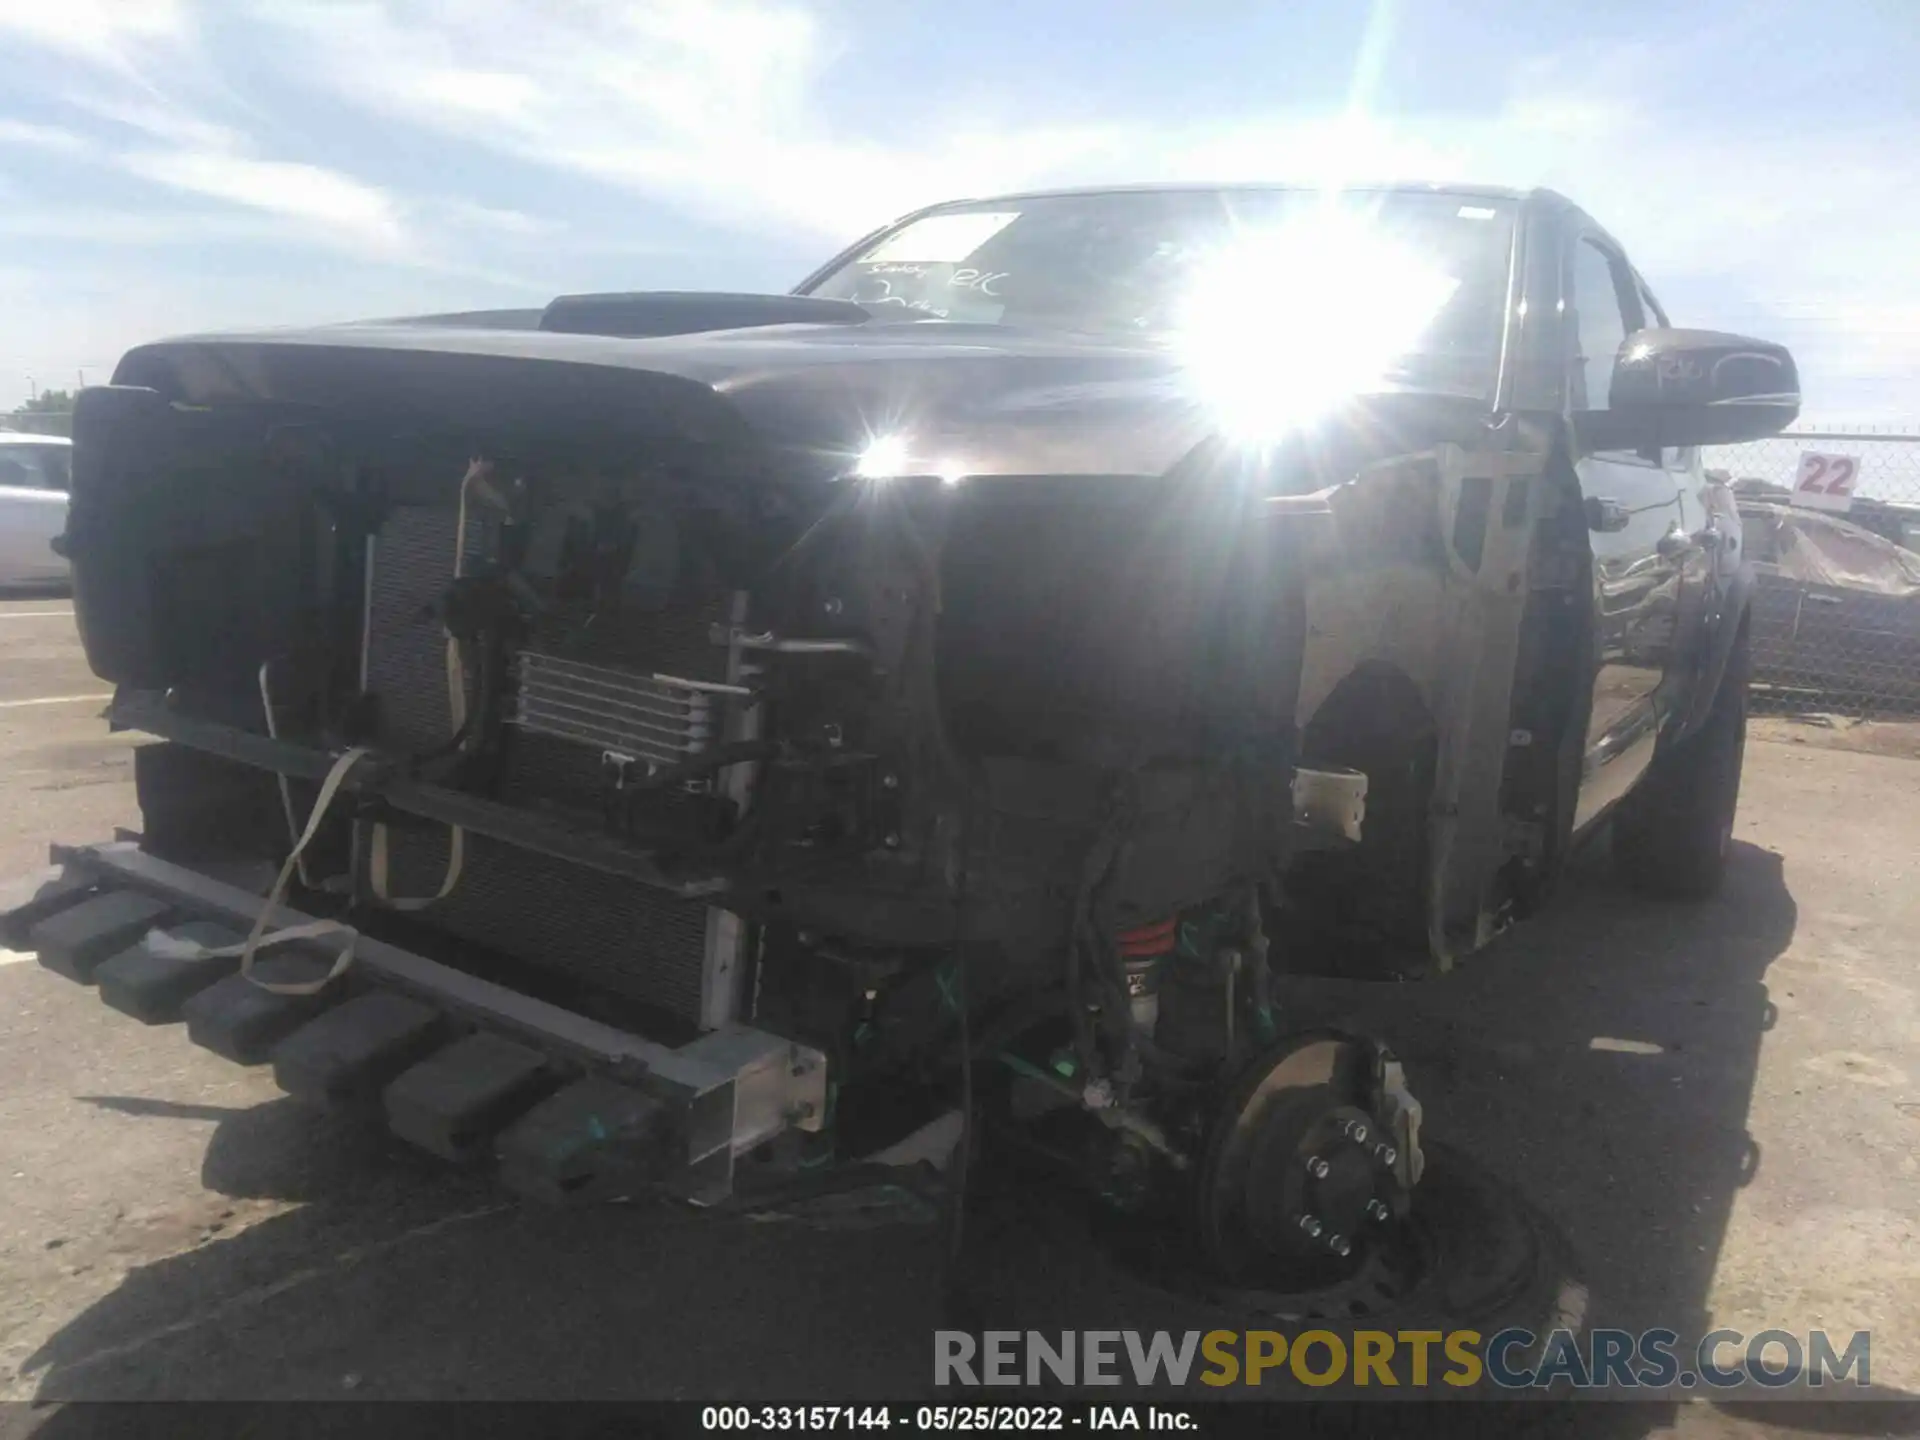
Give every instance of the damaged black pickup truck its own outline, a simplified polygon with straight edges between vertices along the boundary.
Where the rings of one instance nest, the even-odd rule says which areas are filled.
[[[786,295],[647,293],[563,297],[547,307],[148,344],[78,400],[68,555],[88,661],[115,689],[112,724],[157,738],[137,751],[140,835],[53,849],[57,869],[8,915],[9,937],[146,1022],[166,1022],[320,1104],[367,1107],[411,1141],[555,1198],[657,1188],[706,1203],[917,1156],[1037,1156],[1231,1285],[1302,1296],[1411,1260],[1433,1178],[1409,1076],[1380,1041],[1294,1021],[1293,976],[1408,977],[1446,969],[1546,900],[1571,848],[1608,820],[1619,863],[1651,892],[1705,896],[1724,866],[1741,771],[1749,589],[1731,497],[1704,479],[1696,447],[1776,433],[1798,413],[1797,372],[1778,345],[1673,327],[1620,246],[1557,195],[1435,186],[1340,192],[1165,187],[1043,193],[935,206],[865,238]]]

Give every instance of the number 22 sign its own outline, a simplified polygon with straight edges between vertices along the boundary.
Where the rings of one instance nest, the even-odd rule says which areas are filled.
[[[1850,508],[1859,467],[1857,457],[1809,452],[1801,452],[1792,499],[1794,504],[1819,509],[1844,511]]]

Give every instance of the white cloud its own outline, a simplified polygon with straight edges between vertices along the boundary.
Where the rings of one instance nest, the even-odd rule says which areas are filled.
[[[339,173],[311,165],[251,159],[231,154],[187,151],[129,153],[119,163],[132,174],[179,190],[320,227],[376,251],[398,251],[407,243],[408,232],[398,205],[382,191]]]
[[[508,0],[402,7],[261,1],[257,17],[299,36],[279,53],[298,56],[301,71],[374,112],[438,131],[447,137],[657,197],[688,211],[748,226],[776,223],[843,238],[941,194],[998,188],[1098,154],[1116,139],[1109,126],[990,128],[929,141],[880,118],[860,139],[831,132],[816,111],[828,52],[814,17],[796,6],[752,0],[672,0],[648,6],[599,3],[552,6]]]
[[[65,128],[29,122],[0,118],[0,146],[12,146],[73,156],[88,154],[93,150],[92,143],[85,137]]]
[[[152,93],[131,95],[90,89],[71,91],[63,99],[95,121],[104,121],[120,130],[132,131],[140,139],[193,150],[238,151],[249,144],[245,133],[196,111],[183,102]]]
[[[10,33],[19,40],[47,49],[63,52],[107,68],[125,69],[132,53],[165,42],[185,41],[193,32],[192,16],[183,0],[60,0],[56,3],[38,3],[34,0],[0,0],[0,34]]]
[[[403,255],[411,239],[402,205],[378,188],[336,170],[260,154],[252,136],[209,111],[210,100],[234,106],[234,94],[200,46],[199,13],[182,0],[63,0],[55,5],[0,0],[0,41],[49,57],[42,71],[24,72],[14,90],[25,95],[37,78],[60,106],[87,119],[89,132],[17,120],[0,120],[0,141],[103,162],[151,183],[284,222],[279,238],[296,243],[317,241],[376,254]],[[128,245],[172,234],[173,217],[160,217],[158,225],[133,225],[126,234]],[[50,234],[74,225],[77,217],[52,215],[42,228]],[[208,236],[231,238],[247,229],[212,221]],[[15,219],[32,228],[32,215]]]
[[[524,238],[554,236],[568,228],[558,220],[531,215],[519,210],[477,204],[460,198],[443,197],[417,202],[418,209],[440,221],[472,231]]]
[[[272,217],[229,210],[161,212],[145,209],[16,206],[0,208],[0,237],[109,245],[125,250],[167,246],[201,246],[236,241],[270,241],[280,238],[285,228]]]
[[[1466,178],[1561,187],[1595,212],[1654,267],[1723,268],[1789,286],[1824,269],[1860,274],[1856,247],[1902,227],[1861,224],[1870,213],[1914,214],[1920,194],[1907,158],[1904,177],[1884,173],[1861,156],[1912,154],[1896,137],[1780,125],[1727,135],[1677,125],[1664,95],[1693,80],[1705,53],[1728,42],[1724,31],[1701,32],[1687,44],[1593,46],[1521,62],[1478,113],[1396,119],[1279,110],[1225,121],[1118,115],[1091,123],[1053,124],[1034,112],[1002,124],[939,130],[908,117],[878,114],[855,132],[834,129],[822,118],[835,44],[811,14],[779,0],[671,0],[653,5],[486,0],[399,5],[258,0],[258,18],[296,33],[299,70],[374,113],[437,131],[450,140],[626,187],[693,211],[750,226],[780,223],[840,239],[930,199],[1064,180]],[[1816,248],[1805,244],[1810,220],[1845,228]]]

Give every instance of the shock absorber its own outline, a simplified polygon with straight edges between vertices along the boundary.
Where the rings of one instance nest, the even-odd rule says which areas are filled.
[[[1178,946],[1178,918],[1170,917],[1160,921],[1120,932],[1115,937],[1123,968],[1133,1024],[1141,1032],[1151,1038],[1158,1023],[1161,970]]]

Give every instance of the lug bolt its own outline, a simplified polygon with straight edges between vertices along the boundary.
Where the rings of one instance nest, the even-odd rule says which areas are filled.
[[[838,615],[842,613],[844,607],[841,599],[837,597],[829,597],[823,603],[823,611],[829,615]]]
[[[1306,1169],[1314,1179],[1325,1179],[1330,1172],[1330,1166],[1324,1158],[1317,1156],[1309,1158]]]
[[[894,790],[898,788],[900,783],[899,778],[896,774],[890,773],[883,775],[881,783],[883,788],[889,790]]]
[[[1338,1234],[1334,1234],[1327,1239],[1327,1247],[1337,1255],[1343,1257],[1347,1256],[1351,1250],[1351,1244],[1345,1236]]]
[[[1309,1237],[1317,1239],[1321,1235],[1323,1228],[1321,1221],[1312,1215],[1301,1215],[1298,1222],[1300,1227]]]
[[[1397,1159],[1397,1150],[1391,1145],[1383,1143],[1375,1147],[1374,1152],[1376,1159],[1383,1165],[1389,1167],[1393,1166]]]
[[[1348,1121],[1343,1123],[1342,1130],[1351,1140],[1358,1144],[1363,1144],[1367,1141],[1369,1133],[1368,1127],[1364,1123],[1356,1121]]]
[[[1384,1221],[1388,1218],[1390,1213],[1387,1207],[1377,1199],[1372,1199],[1367,1203],[1366,1212],[1367,1216],[1376,1221]]]
[[[884,836],[883,843],[885,847],[891,849],[898,848],[901,843],[901,837],[897,833],[889,832]]]

